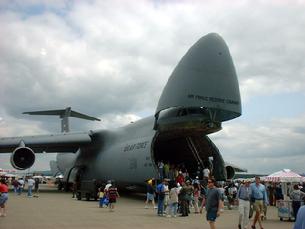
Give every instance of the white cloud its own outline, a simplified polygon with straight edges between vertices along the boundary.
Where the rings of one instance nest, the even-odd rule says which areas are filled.
[[[225,159],[239,165],[244,168],[248,168],[249,172],[270,172],[287,167],[293,170],[301,172],[305,169],[301,162],[305,160],[303,156],[305,147],[304,139],[305,137],[305,115],[303,115],[294,119],[284,119],[272,120],[268,123],[257,123],[253,124],[245,123],[240,123],[236,121],[224,125],[224,130],[216,134],[211,135],[211,137],[219,148]],[[299,160],[296,164],[296,159]]]

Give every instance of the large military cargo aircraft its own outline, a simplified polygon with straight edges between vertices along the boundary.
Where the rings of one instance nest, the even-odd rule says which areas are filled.
[[[204,167],[212,163],[214,177],[218,180],[225,180],[232,177],[234,170],[231,165],[227,167],[218,149],[207,135],[221,130],[222,122],[241,116],[241,101],[237,76],[229,50],[223,39],[218,34],[212,33],[203,37],[194,44],[182,58],[171,75],[161,95],[154,115],[135,122],[123,127],[111,130],[91,130],[87,132],[66,132],[58,134],[31,136],[0,138],[0,153],[12,152],[11,157],[11,163],[14,168],[23,170],[31,167],[35,160],[35,153],[58,153],[55,166],[63,174],[67,182],[77,179],[84,180],[94,179],[104,181],[112,179],[122,186],[141,185],[149,178],[158,177],[157,161],[164,161],[174,164],[184,164],[188,170],[190,174],[195,174],[198,164]]]

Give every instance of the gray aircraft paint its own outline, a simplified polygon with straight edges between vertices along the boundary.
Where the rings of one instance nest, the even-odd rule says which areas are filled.
[[[103,168],[99,175],[104,178],[104,180],[114,177],[119,181],[126,183],[139,183],[139,181],[144,181],[148,178],[153,177],[157,177],[156,169],[152,161],[151,148],[151,144],[155,134],[152,128],[154,121],[153,116],[131,124],[125,127],[117,129],[116,131],[110,132],[104,135],[105,145],[105,149],[98,156],[94,163],[97,172],[99,168]]]
[[[220,122],[235,118],[241,115],[241,103],[238,82],[233,62],[228,48],[223,39],[217,34],[213,33],[203,37],[192,46],[184,56],[174,70],[167,83],[160,98],[156,111],[156,115],[162,110],[172,107],[204,107],[214,109],[217,113],[214,120]]]

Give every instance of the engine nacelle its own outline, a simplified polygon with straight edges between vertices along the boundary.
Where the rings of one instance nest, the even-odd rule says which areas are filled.
[[[29,168],[34,164],[35,160],[35,155],[34,151],[30,148],[22,146],[17,148],[13,151],[13,152],[10,159],[11,163],[12,166],[16,169],[20,170],[24,170]]]
[[[231,179],[235,176],[235,171],[233,167],[231,166],[226,166],[227,178],[228,179],[230,180]]]

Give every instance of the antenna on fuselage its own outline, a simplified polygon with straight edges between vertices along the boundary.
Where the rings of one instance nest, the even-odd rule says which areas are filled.
[[[69,132],[70,128],[69,127],[69,117],[73,117],[87,120],[96,121],[101,121],[100,119],[84,114],[71,110],[71,107],[67,107],[67,108],[59,110],[49,110],[37,111],[23,112],[23,114],[36,115],[54,115],[59,116],[60,119],[61,117],[61,132]]]

